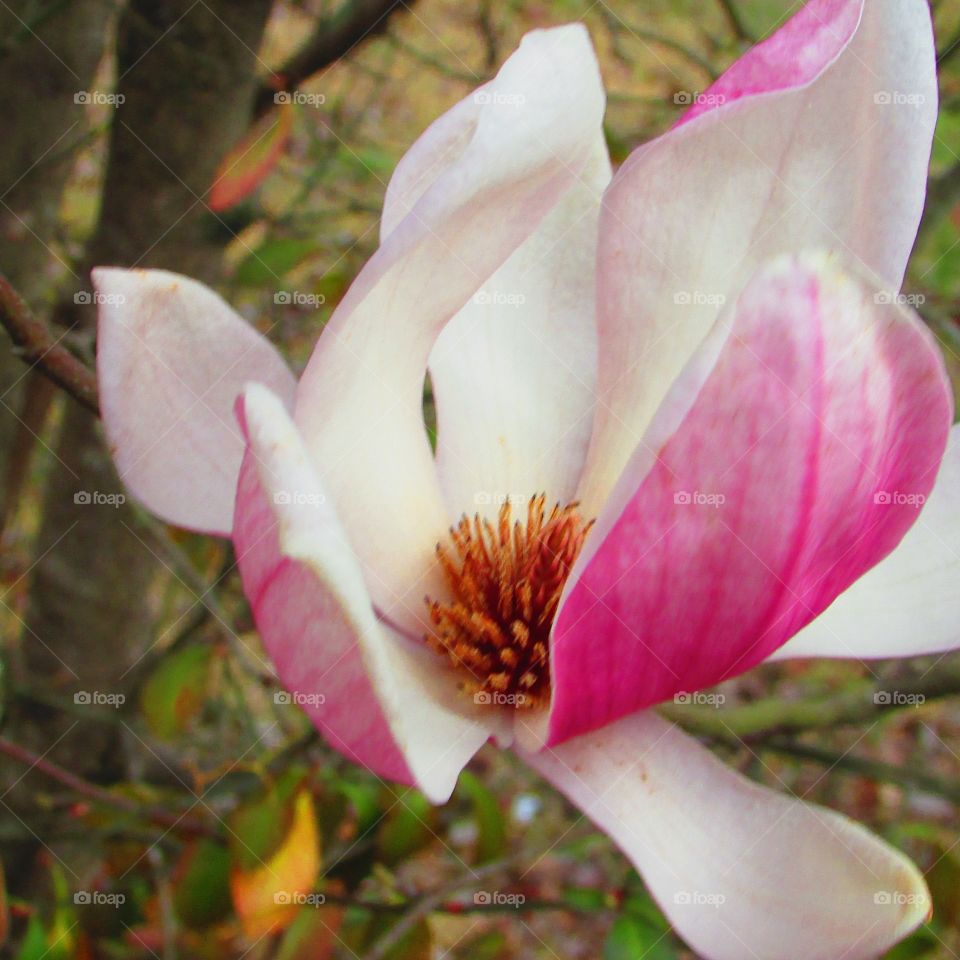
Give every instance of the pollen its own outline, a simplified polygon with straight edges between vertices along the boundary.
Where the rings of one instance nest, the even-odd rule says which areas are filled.
[[[545,495],[535,495],[528,503],[525,520],[512,521],[509,501],[502,506],[495,524],[476,515],[471,519],[465,515],[450,531],[450,545],[438,544],[435,552],[450,593],[449,603],[425,597],[433,630],[425,637],[427,644],[462,673],[461,689],[474,696],[476,702],[527,709],[545,705],[550,696],[550,658],[549,637],[563,587],[592,524],[581,519],[577,503],[554,507],[547,513]]]

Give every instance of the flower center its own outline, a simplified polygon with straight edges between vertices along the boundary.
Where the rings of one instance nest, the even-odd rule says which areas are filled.
[[[451,547],[437,544],[437,556],[453,600],[447,604],[425,597],[434,631],[425,637],[427,644],[466,675],[460,686],[479,703],[531,708],[546,704],[550,695],[549,636],[564,584],[593,522],[584,523],[574,502],[564,507],[556,504],[547,516],[545,495],[536,495],[529,502],[525,524],[518,520],[511,523],[511,503],[502,505],[496,525],[475,515],[472,520],[465,515],[450,533]]]

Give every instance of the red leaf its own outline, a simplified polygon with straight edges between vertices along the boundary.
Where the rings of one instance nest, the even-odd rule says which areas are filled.
[[[225,211],[252,193],[277,164],[285,149],[291,133],[293,120],[293,104],[285,103],[261,119],[226,156],[221,163],[209,193],[208,206],[215,212]]]

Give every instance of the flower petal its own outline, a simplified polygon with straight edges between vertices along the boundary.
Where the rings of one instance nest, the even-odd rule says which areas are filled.
[[[817,618],[771,656],[771,660],[794,657],[848,657],[862,659],[885,657],[910,657],[960,648],[960,457],[960,424],[951,429],[949,444],[934,487],[917,520],[898,547],[888,557],[857,581]]]
[[[864,9],[864,0],[809,0],[775,33],[752,47],[723,73],[681,118],[681,123],[686,123],[706,112],[724,107],[744,97],[797,87],[810,83],[844,51],[859,24]]]
[[[930,899],[921,874],[905,856],[841,814],[761,787],[722,764],[696,741],[649,712],[622,719],[617,724],[524,759],[614,839],[642,875],[650,891],[680,935],[706,960],[743,960],[749,956],[773,960],[865,960],[876,957],[918,925],[929,911]]]
[[[232,412],[235,400],[246,381],[262,382],[292,406],[295,379],[274,347],[209,288],[191,279],[164,271],[99,268],[92,271],[99,304],[97,366],[103,424],[121,479],[144,505],[168,522],[191,529],[230,536],[236,485],[245,444]]]
[[[328,324],[299,386],[295,419],[356,549],[371,593],[384,612],[411,631],[422,629],[424,594],[443,590],[434,552],[449,525],[422,416],[422,390],[429,354],[442,328],[523,242],[579,178],[588,163],[603,106],[603,92],[588,35],[580,25],[530,33],[494,79],[455,111],[458,134],[440,138],[456,152],[456,159],[438,158],[439,173],[421,192],[358,277]]]
[[[550,730],[552,743],[583,733],[680,692],[702,688],[749,669],[779,647],[895,547],[918,516],[911,499],[928,495],[942,457],[952,418],[952,402],[942,359],[924,324],[889,295],[876,293],[839,271],[833,258],[811,254],[780,258],[759,271],[695,357],[631,461],[573,570],[551,643],[554,694]],[[890,490],[907,495],[888,502]]]
[[[465,763],[487,739],[491,730],[476,720],[464,717],[450,701],[457,689],[430,654],[407,648],[401,638],[377,620],[350,542],[307,457],[302,440],[279,399],[261,386],[251,385],[244,394],[243,413],[250,442],[238,489],[234,542],[244,586],[266,648],[282,682],[300,702],[333,748],[382,776],[418,785],[436,803],[447,800]]]
[[[895,290],[901,282],[923,206],[929,151],[938,108],[932,32],[926,0],[835,0],[808,5],[764,47],[753,51],[716,86],[717,96],[731,96],[731,101],[703,112],[635,152],[618,172],[606,194],[600,227],[598,309],[600,344],[597,421],[580,497],[588,513],[597,513],[673,381],[714,322],[723,298],[732,300],[763,259],[811,248],[830,248]]]
[[[438,416],[437,466],[449,514],[495,514],[505,499],[524,504],[533,496],[544,491],[551,502],[567,503],[574,497],[592,429],[596,379],[595,259],[600,198],[610,178],[610,165],[601,127],[597,125],[591,164],[538,228],[444,329],[431,352],[430,372]]]

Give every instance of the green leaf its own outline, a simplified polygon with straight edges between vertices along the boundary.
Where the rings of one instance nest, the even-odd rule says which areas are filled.
[[[268,861],[281,845],[291,826],[293,818],[293,807],[290,801],[303,779],[303,771],[298,768],[291,768],[277,781],[246,801],[235,810],[230,819],[232,853],[237,866],[242,870],[251,870]]]
[[[604,909],[608,904],[608,894],[601,890],[594,888],[573,887],[563,890],[563,900],[579,910],[587,910],[591,911]]]
[[[285,933],[279,949],[275,956],[275,960],[325,960],[332,956],[334,948],[339,940],[337,934],[342,911],[334,907],[305,907],[298,914]]]
[[[932,960],[937,954],[938,947],[941,942],[929,927],[924,925],[911,936],[894,947],[884,955],[883,960],[921,960],[921,958],[928,958]]]
[[[677,956],[668,934],[657,929],[641,918],[628,914],[624,914],[616,919],[605,941],[602,955],[604,960],[676,960]]]
[[[233,859],[230,871],[230,886],[234,908],[242,923],[245,935],[253,941],[287,927],[301,913],[299,897],[313,894],[320,862],[320,840],[312,794],[303,784],[303,769],[293,769],[272,787],[263,798],[246,804],[235,813],[231,821]],[[270,822],[271,816],[284,826],[278,843],[276,826]]]
[[[376,845],[381,860],[388,865],[394,865],[403,861],[433,841],[435,836],[432,826],[435,816],[433,808],[423,794],[413,789],[408,789],[399,794],[399,798],[378,828]]]
[[[376,785],[371,782],[360,783],[344,780],[340,780],[336,785],[336,789],[340,790],[347,798],[351,804],[357,821],[358,833],[363,834],[368,830],[380,819],[379,790]]]
[[[495,860],[503,856],[507,847],[507,835],[504,815],[499,803],[491,791],[474,775],[465,769],[461,774],[458,788],[471,802],[478,829],[478,836],[475,857],[476,863],[481,864]]]
[[[33,914],[29,920],[27,929],[21,942],[19,950],[16,956],[16,960],[39,960],[47,954],[46,936],[41,921],[37,915]]]
[[[238,267],[234,279],[241,285],[256,287],[276,285],[283,276],[317,250],[315,241],[290,238],[269,239],[247,256]]]
[[[366,911],[350,911],[343,935],[343,943],[358,956],[363,956],[397,921],[396,917],[373,915]],[[385,960],[431,960],[432,937],[430,928],[426,921],[422,921],[410,930],[387,952]]]
[[[205,702],[213,653],[212,648],[196,645],[175,652],[162,661],[147,680],[141,692],[140,705],[147,723],[153,733],[164,739],[173,739],[193,726],[201,711]]]
[[[506,940],[503,934],[497,931],[490,931],[466,942],[457,949],[456,957],[462,960],[499,960],[503,957],[506,946]]]
[[[187,928],[202,929],[221,920],[231,912],[231,897],[229,885],[230,856],[226,846],[211,839],[203,839],[187,848],[178,866],[174,889],[174,908],[179,919]]]

